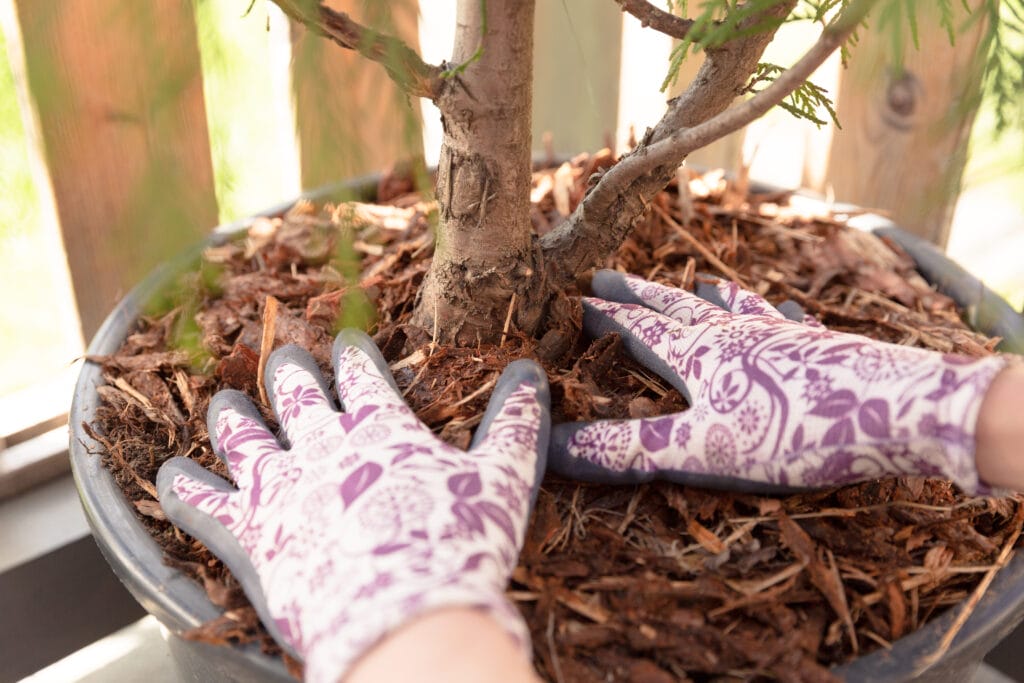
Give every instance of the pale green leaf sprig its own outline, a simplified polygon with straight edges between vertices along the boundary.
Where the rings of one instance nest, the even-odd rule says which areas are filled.
[[[823,27],[828,25],[846,10],[852,0],[802,0],[787,19],[786,22],[798,22],[805,21],[819,24]],[[840,47],[840,57],[843,68],[847,68],[852,48],[859,42],[859,30],[854,30]]]
[[[849,4],[850,0],[802,0],[786,21],[808,21],[825,25]]]
[[[1024,128],[1024,27],[1024,0],[982,0],[979,4],[961,0],[882,0],[859,29],[880,32],[890,44],[891,66],[898,72],[909,49],[920,49],[920,32],[928,28],[928,22],[938,22],[952,44],[977,21],[985,21],[988,28],[979,50],[984,57],[983,92],[995,113],[995,131],[999,133],[1011,128]],[[667,0],[669,11],[691,19],[692,25],[686,36],[672,50],[668,72],[662,85],[662,92],[676,83],[684,59],[691,54],[712,49],[737,38],[774,29],[782,22],[810,21],[825,27],[842,15],[853,0],[802,0],[784,20],[766,20],[739,28],[749,18],[779,5],[784,0],[705,0],[695,3],[684,0]],[[826,90],[807,81],[779,105],[794,115],[820,126],[826,124],[822,110],[836,122],[834,106]],[[784,70],[781,66],[761,63],[745,91],[757,93],[759,84],[771,82]],[[856,30],[840,48],[842,62],[845,67],[860,36]],[[960,106],[977,106],[967,101]]]
[[[829,122],[819,116],[819,112],[823,109],[837,128],[841,128],[838,121],[833,103],[826,90],[810,81],[805,81],[787,98],[778,105],[797,118],[809,121],[820,128]],[[760,90],[759,85],[769,83],[777,78],[785,69],[779,65],[767,63],[759,63],[744,92],[756,93]]]
[[[995,132],[999,134],[1011,128],[1024,129],[1024,0],[1002,0],[1001,4],[994,0],[988,0],[985,4],[985,18],[988,22],[989,28],[986,38],[987,56],[985,68],[984,96],[989,99],[995,114]]]
[[[771,17],[741,27],[747,20],[783,3],[786,0],[747,0],[743,3],[736,0],[702,0],[697,15],[692,18],[693,23],[685,38],[677,43],[671,52],[669,69],[660,89],[664,92],[677,82],[681,67],[687,55],[715,48],[735,39],[776,29],[785,20]],[[679,10],[682,16],[686,14],[687,2],[669,2],[670,11]]]

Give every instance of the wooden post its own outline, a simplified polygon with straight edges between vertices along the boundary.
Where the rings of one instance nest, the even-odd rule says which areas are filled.
[[[186,0],[139,2],[132,0],[14,0],[13,10],[8,4],[4,30],[22,46],[26,72],[19,85],[24,103],[33,102],[35,111],[23,116],[39,146],[30,150],[52,191],[66,251],[84,336],[89,339],[116,301],[149,270],[204,234],[216,222],[217,212],[202,89],[201,73],[192,4]]]
[[[534,27],[533,149],[543,150],[543,136],[549,132],[555,153],[570,155],[582,152],[593,152],[605,146],[615,133],[619,91],[619,73],[621,38],[621,13],[614,3],[589,0],[547,1],[537,2]]]
[[[295,102],[302,186],[309,189],[357,175],[380,171],[395,163],[421,158],[423,151],[419,103],[408,98],[389,78],[384,67],[337,45],[292,22],[292,79]],[[359,2],[355,0],[329,0],[325,4],[336,10],[351,13],[355,19],[376,30],[398,36],[414,49],[418,47],[417,20],[418,3],[413,0],[386,2]]]
[[[841,80],[836,112],[843,129],[835,131],[828,172],[837,199],[885,211],[901,226],[943,247],[947,240],[966,158],[969,133],[978,104],[984,55],[979,52],[988,23],[976,20],[968,30],[957,35],[954,47],[939,22],[936,3],[916,3],[921,46],[917,50],[907,36],[903,72],[896,72],[890,37],[883,30],[861,31],[859,44],[854,47],[849,67]],[[951,3],[957,15],[953,25],[961,26],[966,16],[960,3]]]

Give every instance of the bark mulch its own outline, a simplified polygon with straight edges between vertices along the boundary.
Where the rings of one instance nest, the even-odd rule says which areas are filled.
[[[550,681],[833,680],[828,667],[883,647],[979,592],[1019,537],[1024,518],[1021,498],[969,498],[948,482],[901,477],[786,497],[761,497],[657,483],[632,488],[576,484],[546,477],[509,592],[532,628],[537,671]],[[380,205],[296,206],[283,218],[260,219],[238,240],[206,250],[201,263],[150,309],[116,355],[100,358],[107,384],[99,389],[104,404],[90,430],[102,445],[102,456],[170,563],[196,577],[225,614],[189,636],[215,643],[259,641],[268,652],[277,652],[234,579],[200,543],[176,530],[164,518],[152,483],[164,458],[184,454],[221,475],[227,474],[210,448],[204,417],[210,396],[223,387],[239,388],[263,406],[256,377],[269,348],[292,342],[310,348],[329,378],[330,343],[337,328],[373,319],[372,330],[412,408],[445,440],[465,448],[481,417],[495,379],[508,362],[524,356],[537,358],[550,374],[554,421],[647,416],[686,408],[679,393],[625,356],[617,336],[588,340],[579,330],[579,302],[562,297],[551,304],[549,329],[537,340],[508,329],[501,344],[464,349],[439,346],[404,326],[430,259],[436,205],[411,192],[403,178],[384,177]],[[684,288],[703,272],[729,277],[777,302],[793,298],[829,327],[899,343],[974,355],[990,354],[996,342],[967,329],[952,301],[930,289],[898,248],[842,225],[843,216],[806,216],[787,194],[753,194],[715,174],[681,173],[607,265]],[[590,175],[611,160],[600,153],[535,175],[533,219],[539,233],[550,229],[578,203]]]

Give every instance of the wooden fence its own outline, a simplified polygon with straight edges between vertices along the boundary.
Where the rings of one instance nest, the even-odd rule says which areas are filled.
[[[189,0],[0,0],[0,14],[32,148],[35,181],[45,204],[43,214],[59,224],[84,339],[89,339],[116,301],[154,265],[206,233],[218,217],[195,9]],[[827,180],[805,171],[804,183],[842,199],[890,212],[899,223],[941,244],[945,240],[960,179],[973,109],[956,105],[971,100],[977,88],[977,46],[983,26],[951,45],[937,23],[922,21],[922,50],[909,56],[905,73],[896,78],[888,42],[865,32],[854,52],[853,67],[842,76],[837,104],[842,125],[824,149],[809,147],[818,167],[828,168]],[[391,84],[380,67],[292,26],[290,30],[290,77],[271,98],[294,102],[295,141],[302,187],[311,188],[350,175],[372,171],[422,150],[421,116]],[[635,43],[638,27],[609,0],[538,0],[535,39],[534,140],[539,149],[547,132],[557,152],[593,151],[607,144],[624,125],[620,95],[635,81],[660,81],[665,63],[636,64],[627,50]],[[394,8],[390,29],[415,47],[421,40],[416,2],[371,3],[339,0],[328,4],[359,17],[371,6]],[[692,156],[696,163],[735,166],[743,137],[736,135]],[[451,1],[425,0],[420,11],[434,21],[453,6]],[[660,115],[656,110],[636,123],[640,132]],[[259,11],[275,13],[269,2]],[[248,3],[238,0],[239,15]]]

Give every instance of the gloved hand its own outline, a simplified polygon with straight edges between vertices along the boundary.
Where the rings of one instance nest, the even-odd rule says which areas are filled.
[[[236,487],[185,458],[172,458],[161,467],[157,481],[161,504],[169,520],[205,543],[235,574],[272,636],[291,654],[305,660],[307,681],[337,681],[363,652],[405,622],[437,608],[459,606],[480,607],[500,622],[529,656],[529,634],[517,610],[503,596],[523,542],[527,521],[544,468],[549,431],[549,390],[544,372],[530,360],[513,362],[502,374],[468,453],[442,443],[406,406],[375,344],[363,332],[344,330],[334,345],[337,391],[344,412],[335,409],[314,360],[303,350],[291,345],[272,353],[267,366],[267,391],[283,432],[281,443],[267,428],[246,396],[236,391],[222,391],[213,398],[208,415],[209,431],[215,450],[226,462]]]
[[[611,271],[600,271],[591,283],[597,298],[584,298],[584,327],[592,336],[618,332],[632,356],[684,394],[691,408],[678,414],[634,420],[563,424],[553,430],[548,467],[569,478],[610,483],[634,483],[659,478],[695,485],[753,492],[783,492],[803,488],[838,485],[891,475],[916,475],[949,478],[970,494],[986,491],[974,464],[975,425],[986,388],[1008,361],[999,356],[977,359],[884,343],[790,320],[759,296],[728,282],[718,282],[705,297]]]

